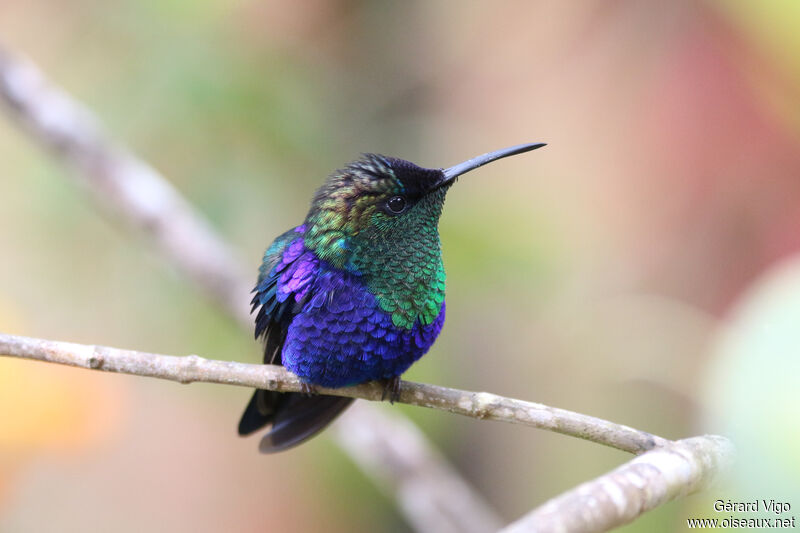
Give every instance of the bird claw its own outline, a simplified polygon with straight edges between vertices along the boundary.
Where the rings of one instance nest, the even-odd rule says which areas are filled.
[[[317,388],[313,385],[303,382],[301,384],[301,393],[309,397],[318,395]]]
[[[400,398],[400,388],[401,380],[399,376],[380,380],[383,385],[383,390],[381,398],[382,402],[388,397],[390,403],[392,404]]]

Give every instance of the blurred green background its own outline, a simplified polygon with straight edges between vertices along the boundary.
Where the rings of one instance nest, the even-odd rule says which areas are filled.
[[[461,180],[450,193],[440,227],[448,276],[448,322],[435,348],[406,374],[410,379],[528,399],[611,419],[673,439],[714,431],[732,436],[741,449],[736,473],[723,487],[664,506],[626,531],[683,531],[687,517],[720,517],[711,509],[714,499],[777,498],[800,514],[800,372],[800,262],[787,259],[800,248],[800,4],[792,0],[495,2],[453,0],[400,2],[236,0],[105,2],[0,2],[0,34],[5,45],[34,59],[50,77],[100,116],[109,131],[166,175],[240,251],[255,275],[262,252],[276,234],[302,221],[314,190],[329,172],[367,150],[405,158],[425,166],[444,167],[492,149],[529,141],[549,142],[543,150],[490,166]],[[234,429],[250,391],[231,387],[177,384],[0,359],[0,531],[407,531],[400,514],[324,435],[283,456],[258,456],[256,439],[239,439]],[[59,167],[0,115],[0,331],[61,340],[253,362],[260,360],[259,347],[149,250],[148,245],[102,217]],[[547,432],[394,405],[415,420],[507,521],[541,502],[628,459],[625,454]]]

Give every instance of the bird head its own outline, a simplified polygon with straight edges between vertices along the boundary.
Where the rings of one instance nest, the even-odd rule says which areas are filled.
[[[409,246],[435,238],[438,254],[438,224],[447,191],[460,175],[493,161],[543,147],[543,142],[516,146],[487,153],[446,169],[423,168],[405,160],[373,154],[367,154],[330,175],[324,184],[316,193],[306,220],[305,244],[323,260],[338,268],[358,271],[365,260],[376,251],[396,250],[403,254],[415,253]]]

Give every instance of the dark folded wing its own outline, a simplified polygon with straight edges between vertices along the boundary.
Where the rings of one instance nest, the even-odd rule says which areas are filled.
[[[278,237],[265,253],[253,301],[253,311],[257,310],[255,336],[264,338],[264,364],[282,364],[281,354],[288,327],[295,315],[299,313],[312,294],[318,261],[312,252],[305,249],[302,239],[304,227],[300,226]],[[260,450],[265,453],[283,450],[296,445],[311,437],[323,429],[353,401],[348,398],[329,396],[311,396],[299,393],[280,393],[272,391],[256,390],[240,421],[238,431],[240,435],[247,435],[269,424],[270,430],[262,439]]]

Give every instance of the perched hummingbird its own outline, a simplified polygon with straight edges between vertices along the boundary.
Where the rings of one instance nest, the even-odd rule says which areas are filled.
[[[442,329],[445,317],[445,274],[441,254],[438,224],[447,191],[458,176],[495,160],[541,148],[545,143],[519,145],[485,154],[446,169],[426,169],[404,160],[369,153],[330,175],[315,195],[304,223],[278,236],[264,254],[252,302],[256,315],[255,336],[264,338],[264,364],[282,364],[307,384],[310,393],[314,386],[337,388],[381,379],[392,400],[397,398],[400,376],[431,347]],[[291,448],[321,431],[353,401],[347,397],[256,390],[242,417],[237,431],[244,436],[270,424],[269,431],[260,442],[260,452],[269,453]]]

